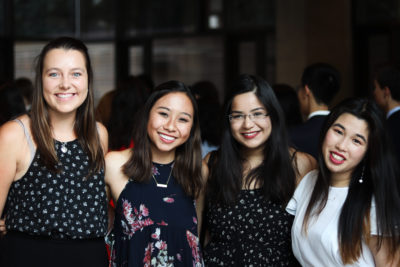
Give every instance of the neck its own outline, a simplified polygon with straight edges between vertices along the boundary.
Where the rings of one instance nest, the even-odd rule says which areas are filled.
[[[251,149],[243,150],[242,152],[244,157],[246,161],[245,164],[244,169],[250,170],[260,165],[264,159],[263,148],[259,148],[255,149]]]
[[[331,184],[329,184],[333,187],[348,187],[350,183],[351,176],[346,174],[331,174]]]
[[[398,107],[399,105],[400,107],[400,101],[391,100],[388,104],[386,109],[386,113],[387,113],[394,108]]]
[[[153,147],[153,145],[151,145],[151,157],[153,162],[162,164],[166,164],[171,162],[174,161],[175,157],[175,150],[169,151],[161,151]]]
[[[329,110],[327,105],[323,104],[319,104],[315,102],[315,100],[310,102],[309,112],[307,116],[312,113],[316,111],[323,110]]]
[[[76,134],[74,129],[75,121],[75,114],[71,115],[62,115],[51,113],[49,112],[53,137],[54,138],[59,141],[70,141],[75,139],[76,138]]]

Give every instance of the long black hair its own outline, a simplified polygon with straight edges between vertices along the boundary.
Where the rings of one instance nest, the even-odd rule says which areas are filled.
[[[383,115],[375,103],[367,99],[359,98],[352,98],[344,101],[333,109],[325,122],[319,143],[319,154],[318,158],[319,168],[319,174],[306,211],[303,227],[306,231],[309,220],[312,216],[318,216],[325,206],[327,201],[331,179],[330,171],[328,170],[322,154],[322,147],[327,131],[341,115],[347,113],[365,121],[368,125],[369,133],[367,142],[368,146],[364,157],[352,173],[347,197],[341,210],[338,228],[338,235],[340,252],[343,262],[347,264],[357,261],[362,252],[362,240],[368,237],[370,223],[376,223],[378,230],[378,248],[380,248],[383,238],[387,238],[389,242],[389,255],[393,257],[395,251],[400,245],[399,229],[400,225],[400,205],[399,174],[394,155],[388,143],[388,137],[385,130],[385,121]],[[376,204],[376,222],[369,222],[371,206],[373,199]],[[358,181],[363,175],[363,184]]]
[[[150,112],[155,103],[162,97],[170,93],[181,92],[188,96],[193,106],[194,114],[193,119],[193,123],[189,138],[185,143],[176,148],[175,159],[174,163],[173,174],[178,183],[182,186],[187,195],[194,197],[198,196],[202,187],[201,164],[202,166],[201,147],[201,142],[199,122],[198,112],[196,102],[189,89],[186,85],[178,81],[168,81],[157,86],[154,91],[149,97],[139,114],[141,119],[137,123],[133,137],[134,147],[130,158],[123,167],[123,171],[126,176],[134,178],[138,182],[147,182],[151,178],[152,164],[152,160],[150,144],[150,139],[148,136],[147,128]]]
[[[231,203],[236,200],[242,188],[243,180],[247,186],[255,181],[257,187],[262,188],[264,197],[285,205],[294,192],[296,181],[295,172],[293,168],[289,148],[283,112],[273,91],[269,84],[263,79],[259,77],[251,75],[244,74],[239,76],[232,89],[232,95],[228,100],[225,105],[222,134],[221,146],[216,155],[210,158],[209,164],[210,170],[209,184],[207,192],[209,198],[214,201],[220,203]],[[263,162],[257,167],[250,171],[246,177],[243,177],[243,165],[246,159],[242,154],[242,150],[243,146],[236,141],[233,136],[231,131],[231,127],[228,116],[231,112],[232,102],[235,96],[250,92],[254,93],[259,100],[265,107],[270,117],[272,130],[270,135],[264,146],[263,153]]]

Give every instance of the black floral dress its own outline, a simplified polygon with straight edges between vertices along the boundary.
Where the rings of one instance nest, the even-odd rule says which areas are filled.
[[[204,249],[204,260],[206,266],[299,266],[292,253],[291,244],[291,228],[294,217],[286,212],[283,206],[264,199],[260,189],[253,190],[242,190],[236,203],[232,205],[218,205],[214,203],[208,203],[206,218],[207,228],[210,234],[210,241]]]
[[[115,242],[111,255],[112,266],[203,266],[198,237],[197,224],[197,218],[193,199],[187,196],[172,175],[168,183],[167,182],[173,163],[165,165],[154,163],[153,173],[155,177],[148,183],[138,183],[130,180],[121,193],[117,202],[114,226]],[[160,184],[167,184],[166,188],[156,186],[156,181]]]

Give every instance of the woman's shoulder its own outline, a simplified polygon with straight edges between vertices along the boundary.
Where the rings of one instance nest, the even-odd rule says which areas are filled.
[[[124,165],[129,159],[131,155],[131,149],[124,149],[126,150],[118,151],[111,151],[107,153],[105,157],[106,165],[107,168],[111,168],[118,167],[118,168]]]
[[[295,150],[296,149],[291,148],[290,150],[291,154],[294,158],[296,170],[297,176],[296,174],[297,183],[299,183],[305,175],[309,173],[309,172],[318,168],[318,166],[317,162],[314,157],[307,153]]]
[[[14,142],[18,142],[22,139],[20,138],[25,138],[25,133],[24,128],[30,135],[30,119],[27,115],[23,115],[18,117],[14,120],[11,120],[1,125],[0,130],[0,142],[13,142],[13,145],[18,144]]]

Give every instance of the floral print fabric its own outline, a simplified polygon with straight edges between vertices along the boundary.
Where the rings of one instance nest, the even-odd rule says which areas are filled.
[[[291,247],[291,228],[293,221],[293,216],[286,212],[283,206],[266,199],[263,197],[261,189],[253,190],[242,190],[237,201],[231,205],[219,205],[209,202],[206,217],[206,221],[210,236],[210,241],[204,249],[204,259],[206,266],[291,266],[289,267],[299,266],[293,255]]]
[[[130,181],[121,193],[117,203],[115,220],[114,224],[115,242],[111,256],[111,266],[118,266],[191,266],[198,267],[203,266],[197,230],[197,221],[194,200],[186,196],[179,184],[178,185],[172,175],[167,188],[157,187],[156,182],[152,179],[147,183],[138,183]],[[172,163],[163,165],[154,163],[153,174],[158,183],[166,184],[172,167]]]

